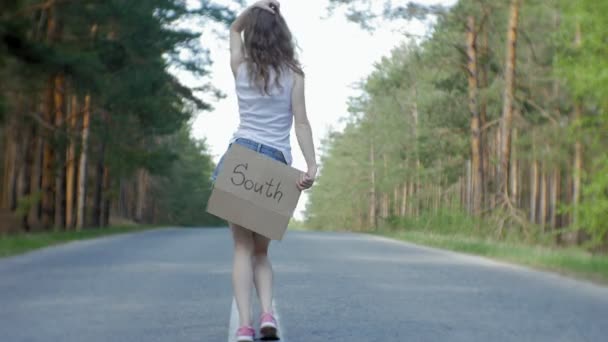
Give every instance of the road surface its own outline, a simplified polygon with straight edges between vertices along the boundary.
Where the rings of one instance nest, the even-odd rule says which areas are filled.
[[[442,251],[365,235],[334,233],[314,233],[289,231],[284,242],[272,244],[272,255],[276,276],[275,304],[280,320],[284,341],[297,342],[335,341],[340,342],[462,341],[471,342],[527,341],[542,342],[608,341],[608,288],[476,257]],[[171,228],[71,243],[0,260],[0,342],[30,341],[93,342],[172,341],[223,342],[228,340],[235,320],[230,280],[231,264],[231,241],[227,229],[184,229]]]

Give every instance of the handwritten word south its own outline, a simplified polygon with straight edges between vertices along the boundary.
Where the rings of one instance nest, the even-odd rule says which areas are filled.
[[[281,181],[275,187],[274,179],[264,183],[260,183],[246,178],[245,172],[248,168],[248,163],[244,164],[240,164],[236,165],[233,171],[233,175],[231,179],[232,184],[238,187],[242,186],[242,187],[248,191],[252,191],[268,198],[273,198],[279,203],[283,197],[283,192],[280,191]]]

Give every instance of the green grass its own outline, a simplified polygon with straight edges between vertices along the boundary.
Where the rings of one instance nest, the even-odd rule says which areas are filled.
[[[88,229],[78,232],[45,232],[26,234],[0,236],[0,258],[24,253],[30,251],[46,247],[60,244],[72,241],[90,239],[110,235],[143,231],[158,228],[155,226],[116,226],[99,229]]]
[[[305,222],[299,221],[293,218],[289,221],[288,228],[290,230],[301,231],[305,231],[309,230]]]
[[[375,234],[429,246],[476,255],[488,257],[493,259],[506,261],[560,273],[566,275],[589,280],[608,285],[608,255],[594,255],[582,249],[576,248],[562,248],[530,245],[522,243],[496,241],[490,238],[467,236],[460,234],[440,232],[434,232],[426,230],[384,230],[373,233]]]

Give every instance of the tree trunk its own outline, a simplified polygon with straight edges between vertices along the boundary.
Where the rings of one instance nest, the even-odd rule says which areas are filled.
[[[418,215],[417,211],[419,199],[418,199],[416,191],[416,181],[411,181],[409,185],[409,198],[410,198],[409,202],[410,210],[410,216],[415,217]]]
[[[8,177],[6,185],[6,191],[7,195],[6,208],[12,211],[16,210],[17,204],[17,191],[18,169],[17,165],[18,153],[18,147],[15,141],[11,140],[9,144],[10,153],[7,155],[9,162],[7,172]]]
[[[572,204],[573,202],[574,175],[572,173],[571,177],[567,177],[566,182],[565,196],[563,202],[564,203]],[[569,211],[564,214],[562,219],[565,226],[572,226],[572,215],[571,211]]]
[[[41,202],[42,208],[42,225],[45,230],[49,229],[53,223],[54,213],[54,195],[55,191],[54,186],[55,176],[54,167],[55,169],[54,152],[51,137],[54,133],[52,131],[47,134],[46,140],[44,142],[42,173],[42,198]],[[51,77],[48,82],[46,93],[44,100],[44,121],[50,126],[54,126],[55,121],[54,102],[54,81],[55,77]]]
[[[468,60],[467,67],[468,85],[469,107],[471,118],[470,123],[471,145],[472,179],[472,214],[476,216],[480,216],[482,211],[484,187],[482,137],[480,117],[478,106],[478,70],[477,55],[475,17],[469,16],[467,22],[467,52]]]
[[[119,188],[118,215],[122,218],[132,218],[129,204],[129,185],[127,180],[121,178]]]
[[[64,194],[65,184],[64,186],[65,176],[65,167],[62,159],[65,155],[65,151],[62,153],[58,151],[56,155],[55,184],[55,206],[54,215],[55,213],[54,222],[55,228],[58,229],[65,226]],[[60,74],[55,77],[54,92],[54,104],[55,120],[54,124],[58,128],[62,127],[64,118],[64,108],[66,87],[65,84],[65,79],[64,75]]]
[[[51,130],[47,135],[44,144],[42,168],[42,224],[45,229],[49,229],[55,222],[55,212],[61,209],[55,207],[56,192],[60,190],[56,188],[56,175],[59,165],[54,147],[51,138],[57,133]],[[58,111],[63,105],[62,101],[56,104],[57,97],[63,97],[62,95],[56,96],[63,91],[62,86],[63,80],[61,74],[56,74],[49,78],[44,99],[44,107],[43,112],[44,120],[50,127],[56,127]],[[48,15],[46,31],[46,41],[49,45],[53,45],[60,40],[62,33],[61,25],[58,19],[57,9],[53,1],[48,6],[47,13]],[[59,85],[60,89],[56,89]]]
[[[524,189],[525,185],[524,180],[524,171],[526,166],[527,166],[522,160],[518,160],[517,163],[517,173],[516,177],[517,185],[516,190],[517,188],[517,195],[516,204],[517,208],[525,208],[524,200],[523,195],[524,197]]]
[[[33,125],[32,127],[33,138],[29,147],[29,153],[31,153],[32,162],[30,172],[29,193],[32,198],[33,203],[28,214],[26,230],[38,230],[41,225],[41,216],[42,210],[40,198],[41,194],[43,147],[43,142],[40,136],[37,135],[38,131]]]
[[[79,109],[76,95],[72,95],[71,104],[70,106],[69,129],[70,140],[67,152],[66,161],[66,207],[66,228],[69,230],[74,228],[75,221],[74,208],[76,195],[75,190],[76,162],[76,145],[73,136],[76,131],[77,122],[79,114]]]
[[[102,207],[104,183],[104,174],[105,168],[104,164],[105,160],[105,152],[106,144],[103,140],[100,145],[99,158],[96,167],[95,186],[95,190],[93,206],[93,210],[92,227],[100,227],[102,222],[102,218],[103,212]]]
[[[459,180],[459,195],[460,208],[462,211],[466,211],[466,183],[464,177],[460,177]]]
[[[530,222],[535,223],[537,222],[537,214],[538,192],[538,187],[539,189],[538,180],[539,168],[538,161],[534,160],[531,167],[530,186]]]
[[[581,199],[581,179],[583,171],[583,157],[584,149],[580,137],[577,137],[575,142],[573,168],[573,186],[572,203],[573,207],[572,222],[573,227],[577,229],[579,228],[578,211]],[[582,106],[580,102],[575,103],[574,118],[575,125],[579,123],[582,118]]]
[[[370,158],[371,172],[370,181],[371,179],[370,186],[370,192],[369,215],[369,222],[370,228],[376,228],[377,223],[376,214],[377,203],[376,194],[376,183],[375,160],[375,148],[373,140],[370,145]]]
[[[11,211],[15,210],[16,204],[16,187],[17,175],[16,162],[18,151],[17,152],[18,147],[15,141],[14,135],[16,130],[11,122],[6,128],[4,152],[4,165],[3,170],[4,172],[2,186],[2,200],[0,204],[0,209],[6,209]]]
[[[465,165],[466,187],[466,192],[465,196],[466,208],[467,213],[472,214],[472,194],[473,190],[472,171],[472,165],[471,160],[467,160]]]
[[[19,175],[18,184],[19,199],[26,199],[30,203],[32,203],[31,181],[31,176],[34,165],[34,149],[37,139],[35,135],[36,130],[34,125],[30,125],[28,124],[25,129],[27,130],[26,138],[21,148],[21,153],[23,157],[23,163],[21,171]],[[28,221],[29,211],[24,211],[21,220],[22,227],[26,232],[30,232],[30,228]]]
[[[18,164],[17,169],[16,192],[16,205],[19,206],[20,202],[29,195],[29,175],[31,163],[31,156],[28,150],[33,138],[29,125],[23,125],[19,130],[21,133],[20,143],[18,147]],[[25,217],[22,217],[22,224],[26,224]]]
[[[104,199],[103,199],[101,227],[105,227],[109,225],[110,209],[110,198],[109,194],[111,185],[110,179],[109,168],[104,166],[103,185]]]
[[[413,214],[414,218],[419,216],[420,191],[419,191],[421,183],[420,178],[420,173],[421,165],[419,149],[418,142],[418,134],[419,116],[417,100],[417,94],[418,92],[416,87],[414,87],[414,99],[412,115],[414,123],[413,126],[414,146],[415,156],[415,178],[412,184],[411,199],[410,203],[412,204]]]
[[[509,167],[511,159],[511,136],[513,116],[513,111],[515,87],[516,60],[517,35],[518,31],[520,0],[511,0],[509,25],[508,30],[506,59],[504,79],[505,77],[505,85],[503,97],[503,106],[501,126],[501,154],[499,172],[498,176],[499,180],[499,194],[504,196],[504,200],[508,200],[508,193]]]
[[[484,200],[483,204],[486,208],[491,204],[489,200],[490,195],[488,193],[489,188],[490,170],[490,162],[489,164],[490,155],[488,133],[484,130],[480,130],[481,152],[482,171],[483,175],[482,184],[482,195]],[[482,29],[481,42],[480,47],[481,59],[477,58],[483,62],[479,63],[478,64],[480,71],[479,87],[482,89],[487,89],[489,84],[488,79],[489,41],[487,23]],[[484,128],[487,123],[487,95],[480,96],[480,126]],[[485,12],[484,14],[487,18],[490,14]],[[484,12],[488,10],[485,8]]]
[[[438,180],[438,184],[434,185],[435,189],[434,194],[435,194],[434,205],[434,210],[436,214],[439,213],[441,204],[442,194],[441,182],[439,181]]]
[[[393,204],[391,207],[391,215],[397,217],[399,216],[400,210],[400,205],[399,203],[400,197],[399,195],[400,185],[396,185],[393,190]]]
[[[382,208],[381,212],[383,221],[387,219],[389,215],[389,195],[388,191],[383,191],[382,198]],[[383,152],[383,175],[386,183],[388,164],[388,159],[385,152],[384,154]]]
[[[573,171],[572,180],[572,205],[573,209],[571,217],[571,223],[573,228],[577,230],[580,229],[578,215],[579,206],[581,201],[581,182],[583,170],[583,158],[584,150],[580,135],[580,130],[576,129],[576,139],[574,149]],[[579,125],[583,117],[583,107],[581,99],[576,99],[575,102],[573,117],[573,125]],[[582,36],[580,24],[579,22],[576,23],[575,42],[575,47],[580,48],[582,44]],[[577,244],[581,242],[582,235],[577,232],[575,238]]]
[[[498,188],[499,187],[498,182],[499,182],[498,177],[498,173],[500,161],[500,148],[501,144],[500,133],[500,129],[496,129],[493,137],[494,141],[494,146],[493,153],[494,157],[497,162],[490,168],[492,171],[492,178],[494,182],[494,186],[497,190],[496,194],[492,195],[490,199],[490,208],[495,208],[497,205],[497,198],[500,192]]]
[[[381,209],[382,216],[382,220],[387,220],[389,216],[389,210],[390,204],[389,193],[387,192],[383,192],[382,197],[382,211]]]
[[[125,217],[126,198],[125,180],[121,177],[118,182],[118,197],[114,205],[114,203],[113,202],[113,206],[115,206],[115,213],[117,217],[121,217],[121,218]]]
[[[88,155],[89,133],[89,129],[91,110],[91,96],[86,94],[83,112],[82,143],[79,165],[78,176],[78,187],[77,210],[76,230],[80,231],[85,225],[85,214],[87,175],[87,161]]]
[[[544,164],[542,170],[540,174],[540,198],[539,223],[544,230],[546,229],[547,217],[547,200],[548,196],[547,185],[548,187],[547,179],[547,175]]]
[[[407,181],[403,183],[402,188],[402,197],[400,215],[401,217],[405,217],[407,213],[408,195],[408,181]]]
[[[135,221],[139,223],[145,222],[145,215],[144,215],[146,207],[146,203],[148,186],[148,177],[146,169],[139,169],[137,173],[137,181],[136,185],[137,193],[137,197],[135,215]]]
[[[551,179],[551,189],[550,212],[550,224],[553,229],[559,228],[559,219],[557,211],[558,211],[559,199],[561,191],[561,179],[559,166],[554,168],[553,173]]]
[[[512,156],[510,166],[510,196],[515,206],[519,203],[518,197],[519,197],[518,173],[519,164],[516,145],[518,136],[518,130],[513,128],[512,147]]]

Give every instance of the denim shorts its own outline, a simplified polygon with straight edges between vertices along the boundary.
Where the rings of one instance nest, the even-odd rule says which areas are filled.
[[[275,148],[254,141],[249,139],[243,138],[237,138],[234,142],[229,144],[228,150],[233,143],[238,144],[262,154],[280,162],[287,164],[287,162],[282,152]],[[221,169],[225,155],[225,152],[220,159],[211,177],[211,180],[214,184]]]

